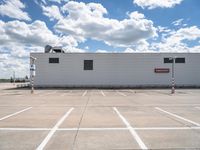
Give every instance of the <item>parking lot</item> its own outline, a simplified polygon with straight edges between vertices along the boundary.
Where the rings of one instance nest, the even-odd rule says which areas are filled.
[[[174,95],[170,95],[170,89],[92,89],[36,89],[34,94],[31,94],[29,89],[10,89],[0,88],[0,149],[31,149],[35,149],[39,150],[44,149],[56,150],[61,149],[69,150],[104,149],[200,149],[200,89],[178,89]]]

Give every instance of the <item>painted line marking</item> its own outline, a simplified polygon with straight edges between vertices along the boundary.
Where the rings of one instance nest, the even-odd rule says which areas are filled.
[[[60,95],[62,97],[68,94],[68,93],[72,93],[72,90],[68,91]]]
[[[43,141],[42,142],[37,148],[37,150],[43,150],[43,149],[54,134],[58,128],[62,123],[69,115],[73,110],[75,108],[71,108],[70,110],[65,113],[65,114],[56,124],[50,131]]]
[[[200,107],[194,107],[199,110],[200,110]]]
[[[57,92],[58,91],[55,91],[51,92],[45,93],[41,95],[39,96],[46,96],[52,94],[56,94]]]
[[[133,128],[131,129],[138,130],[191,130],[195,129],[196,130],[200,130],[200,127],[195,126],[193,127],[145,127],[137,128]],[[59,128],[55,131],[74,131],[78,130],[85,131],[107,131],[112,130],[110,131],[115,130],[130,130],[127,128]],[[48,131],[52,130],[52,128],[0,128],[0,131]]]
[[[33,107],[28,107],[28,108],[18,111],[14,113],[1,118],[0,117],[0,121],[8,118],[19,114],[28,110],[32,108]]]
[[[170,112],[164,110],[158,107],[155,107],[155,109],[156,109],[167,114],[179,119],[183,120],[197,126],[200,126],[200,124],[185,118]]]
[[[124,93],[117,91],[116,91],[118,94],[124,96],[124,97],[128,95],[126,95]]]
[[[87,93],[87,90],[85,91],[84,92],[82,95],[83,98]]]
[[[119,117],[123,122],[129,130],[129,131],[132,135],[140,147],[140,148],[144,150],[148,149],[141,139],[137,133],[134,129],[125,118],[126,117],[123,117],[119,111],[118,111],[116,107],[113,107],[114,111],[116,112]]]
[[[9,92],[11,93],[1,93],[0,96],[20,96],[24,93],[18,93],[20,92],[15,93],[17,92],[13,93]]]
[[[0,128],[0,131],[47,131],[51,130],[51,128]]]
[[[44,91],[36,91],[35,93],[36,95],[39,94],[46,92]]]
[[[106,96],[104,92],[101,90],[100,93],[105,97]]]
[[[136,92],[132,90],[128,90],[132,93],[134,93]]]

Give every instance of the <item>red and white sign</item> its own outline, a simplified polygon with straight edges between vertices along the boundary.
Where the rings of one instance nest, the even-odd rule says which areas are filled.
[[[168,68],[155,68],[154,71],[156,73],[169,73],[170,71],[170,69]]]

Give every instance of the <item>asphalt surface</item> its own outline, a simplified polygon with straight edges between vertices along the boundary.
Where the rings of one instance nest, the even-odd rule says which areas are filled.
[[[14,85],[6,84],[0,84],[0,149],[29,150],[35,149],[62,150],[84,150],[123,149],[196,149],[200,149],[200,89],[178,89],[174,95],[170,94],[170,89],[149,89],[145,90],[139,89],[115,89],[117,90],[100,89],[36,89],[34,94],[30,94],[30,90],[24,89],[10,89]]]

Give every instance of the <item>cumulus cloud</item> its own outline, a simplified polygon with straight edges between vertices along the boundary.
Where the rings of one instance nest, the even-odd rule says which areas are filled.
[[[9,74],[13,72],[11,71],[16,71],[16,74],[21,75],[21,77],[25,76],[28,72],[29,56],[30,52],[42,52],[44,51],[44,47],[47,43],[53,46],[56,45],[63,46],[67,53],[68,52],[83,52],[85,51],[77,48],[75,47],[79,45],[78,44],[77,40],[73,37],[69,35],[67,36],[59,36],[55,34],[50,30],[48,28],[44,22],[42,21],[37,20],[33,22],[28,24],[24,22],[16,20],[14,21],[5,22],[0,20],[0,49],[1,59],[0,68],[1,72],[0,77],[9,77]],[[77,39],[80,40],[82,39]]]
[[[44,22],[37,20],[30,24],[26,24],[25,22],[17,21],[19,20],[16,20],[7,22],[0,21],[0,33],[2,36],[2,38],[0,38],[0,44],[13,44],[11,43],[18,44],[27,44],[44,46],[46,44],[51,43],[55,43],[55,42],[57,39],[57,37],[49,30]]]
[[[126,53],[136,53],[140,52],[145,53],[152,53],[158,52],[160,53],[165,52],[169,53],[169,52],[173,53],[173,52],[177,53],[186,52],[192,53],[196,52],[200,52],[200,46],[197,44],[192,46],[187,42],[191,42],[200,40],[200,28],[199,28],[196,26],[190,26],[192,27],[187,27],[181,28],[177,30],[171,30],[165,27],[159,27],[159,28],[161,35],[160,34],[161,42],[160,40],[156,42],[156,41],[147,42],[146,40],[143,40],[137,43],[135,46],[126,48],[124,51]]]
[[[61,14],[58,6],[54,5],[50,6],[44,6],[43,4],[42,8],[43,10],[43,14],[49,17],[51,21],[52,20],[58,20],[63,19],[62,15]]]
[[[68,16],[58,21],[55,26],[56,31],[65,34],[83,38],[85,39],[89,38],[95,40],[102,41],[109,45],[127,47],[132,45],[141,40],[151,38],[156,36],[156,29],[153,25],[152,21],[145,18],[143,14],[136,12],[130,13],[128,18],[120,21],[115,19],[111,19],[104,16],[109,12],[100,4],[94,3],[90,3],[86,4],[82,2],[70,1],[62,7],[62,12]]]
[[[196,51],[200,52],[198,44],[191,47],[186,43],[188,42],[195,41],[200,39],[200,29],[196,26],[190,26],[192,27],[187,27],[178,29],[177,31],[173,30],[172,30],[164,36],[163,37],[161,41],[162,42],[156,43],[152,43],[151,46],[152,46],[151,48],[160,52],[198,52]]]
[[[175,6],[176,5],[180,4],[183,0],[133,0],[133,3],[143,8],[144,10],[144,8],[153,9],[158,7],[165,8],[171,8]]]
[[[16,19],[23,20],[31,21],[31,19],[28,14],[28,13],[23,11],[23,10],[25,7],[25,5],[19,0],[3,0],[3,2],[0,6],[0,15],[4,16],[8,16],[8,17]]]

